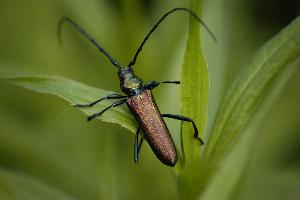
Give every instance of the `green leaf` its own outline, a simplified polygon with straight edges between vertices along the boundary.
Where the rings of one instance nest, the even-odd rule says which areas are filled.
[[[198,21],[191,17],[190,25],[184,58],[184,62],[182,67],[181,84],[182,115],[193,119],[199,131],[199,137],[203,138],[206,124],[206,120],[208,99],[209,81],[207,65],[201,50],[200,33],[200,25]],[[182,199],[188,199],[195,198],[201,187],[199,167],[201,164],[201,145],[199,141],[193,137],[194,133],[194,130],[191,123],[184,122],[182,125],[182,132],[181,132],[183,155],[181,162],[181,168],[179,172],[179,187]],[[200,1],[194,1],[192,7],[195,13],[200,14]]]
[[[72,104],[85,103],[92,102],[105,96],[117,92],[108,91],[96,88],[90,87],[81,83],[66,79],[57,77],[41,76],[30,76],[26,77],[14,77],[4,79],[11,83],[34,91],[55,95],[60,97],[66,100]],[[135,132],[136,128],[136,124],[134,118],[129,112],[126,107],[118,106],[120,107],[111,108],[109,112],[104,113],[99,119],[108,122],[116,123],[130,131]],[[105,100],[100,102],[96,105],[90,108],[80,108],[85,114],[90,115],[100,111],[113,103],[109,100]]]
[[[246,68],[247,70],[239,76],[237,80],[227,93],[222,105],[221,106],[212,130],[210,134],[209,142],[205,150],[205,158],[214,161],[218,161],[230,147],[233,142],[239,135],[255,109],[258,102],[265,93],[267,88],[278,75],[294,61],[300,54],[300,17],[298,17],[287,27],[283,30],[260,49]]]
[[[293,63],[289,66],[289,70],[284,70],[272,86],[269,92],[265,96],[263,103],[255,113],[255,118],[251,119],[242,134],[228,154],[222,161],[204,191],[198,199],[212,200],[220,198],[220,194],[222,194],[222,199],[225,200],[236,199],[232,197],[238,194],[238,190],[244,178],[247,177],[250,168],[254,165],[259,165],[259,172],[255,172],[256,174],[260,173],[261,174],[251,178],[257,179],[260,184],[273,180],[273,184],[269,183],[272,192],[270,192],[270,188],[264,188],[267,192],[267,197],[263,199],[274,199],[269,197],[282,193],[286,196],[286,192],[279,189],[277,193],[273,188],[275,179],[279,188],[287,184],[291,185],[296,181],[282,183],[283,180],[277,180],[279,175],[286,180],[288,177],[270,171],[275,169],[284,171],[284,175],[292,170],[277,168],[279,167],[275,165],[271,167],[268,160],[266,166],[262,167],[264,161],[257,162],[257,158],[262,146],[268,146],[268,148],[277,148],[277,146],[271,146],[265,143],[265,141],[261,142],[262,138],[270,138],[265,140],[270,141],[273,137],[279,135],[273,134],[277,131],[269,131],[266,127],[270,127],[270,125],[265,123],[270,121],[270,111],[275,103],[274,99],[276,99],[281,95],[283,90],[286,89],[290,79],[294,76],[300,62],[297,62]],[[286,134],[280,137],[294,136],[295,134]],[[282,199],[279,195],[275,199]],[[257,195],[261,196],[260,192],[256,192]],[[273,176],[270,180],[270,172]],[[288,189],[293,192],[292,187]],[[274,152],[273,149],[267,151]],[[282,182],[279,185],[278,182]],[[298,186],[295,185],[294,188]]]
[[[39,181],[31,177],[21,174],[14,172],[10,172],[6,170],[0,169],[0,199],[11,200],[22,200],[26,199],[35,200],[54,200],[52,199],[60,200],[58,199],[64,200],[75,199],[63,193],[54,188]]]
[[[207,64],[206,63],[200,47],[200,35],[199,22],[192,18],[191,17],[190,27],[184,58],[184,62],[182,68],[181,80],[182,82],[181,89],[182,111],[182,115],[192,118],[195,122],[199,130],[200,135],[202,138],[204,133],[206,122],[206,117],[208,97],[209,84]],[[200,157],[199,145],[199,141],[195,140],[193,136],[194,131],[192,126],[188,123],[183,123],[182,128],[182,135],[184,155],[186,157],[185,162],[189,162],[190,158]],[[199,15],[200,8],[199,3],[193,7]]]

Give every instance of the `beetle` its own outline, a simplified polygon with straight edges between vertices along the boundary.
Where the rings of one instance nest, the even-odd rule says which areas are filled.
[[[150,81],[145,84],[144,85],[142,79],[135,75],[132,67],[136,62],[138,56],[147,40],[148,40],[150,36],[163,20],[172,13],[179,11],[183,11],[189,14],[202,24],[216,42],[216,39],[214,35],[202,20],[192,11],[186,8],[174,8],[163,15],[149,32],[144,39],[137,50],[133,58],[127,66],[128,67],[123,67],[104,50],[81,26],[69,18],[67,17],[62,18],[58,26],[59,40],[61,33],[62,25],[66,22],[70,24],[95,46],[97,47],[100,52],[104,54],[117,69],[120,82],[120,90],[127,95],[115,94],[109,95],[90,103],[84,104],[77,104],[74,106],[82,108],[87,107],[91,107],[103,100],[110,99],[118,99],[118,100],[99,112],[87,117],[87,120],[90,121],[101,115],[111,108],[120,106],[126,103],[139,125],[135,134],[134,151],[134,161],[138,163],[138,155],[144,139],[148,142],[151,148],[159,160],[167,166],[174,167],[178,159],[175,145],[169,131],[163,118],[166,117],[188,122],[192,124],[194,131],[194,137],[199,140],[200,144],[204,144],[203,140],[198,135],[198,130],[194,121],[194,120],[188,117],[180,115],[166,114],[161,114],[154,99],[151,91],[162,83],[175,84],[180,84],[180,81]],[[144,138],[142,136],[139,141],[139,134],[142,130]]]

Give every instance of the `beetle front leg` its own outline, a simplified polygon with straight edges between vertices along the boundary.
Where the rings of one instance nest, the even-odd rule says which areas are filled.
[[[147,89],[151,90],[158,86],[160,83],[169,83],[176,84],[180,84],[180,81],[160,81],[162,82],[154,81],[150,81],[148,82],[144,85],[145,90],[146,89]]]
[[[140,127],[138,127],[138,128],[135,135],[134,151],[134,160],[136,164],[138,162],[138,158],[139,152],[143,143],[143,138],[140,139],[140,143],[139,140],[138,136],[140,131]]]
[[[80,108],[87,107],[91,107],[103,100],[108,99],[120,99],[128,97],[126,96],[125,96],[117,94],[110,94],[112,95],[108,95],[102,98],[90,103],[84,104],[78,104],[74,105],[74,107],[78,107]]]
[[[92,115],[87,118],[87,121],[90,121],[95,118],[103,114],[104,112],[113,107],[115,107],[119,106],[123,104],[128,100],[126,99],[122,99],[122,100],[115,102],[111,105],[99,112]]]
[[[200,138],[199,138],[198,134],[198,130],[194,121],[193,120],[193,119],[183,116],[179,115],[167,114],[162,114],[162,118],[163,117],[171,118],[183,121],[191,122],[193,126],[194,130],[194,137],[199,140],[202,145],[204,144],[204,141]]]

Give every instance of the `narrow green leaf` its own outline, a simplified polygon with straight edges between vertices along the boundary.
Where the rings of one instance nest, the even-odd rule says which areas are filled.
[[[52,199],[60,200],[64,200],[75,199],[70,196],[60,191],[31,177],[21,174],[14,172],[10,172],[6,170],[0,169],[0,199],[11,200],[22,200],[26,199],[35,200],[54,200]]]
[[[199,137],[203,138],[206,124],[207,105],[208,101],[209,79],[207,65],[201,50],[200,41],[200,25],[198,21],[191,17],[190,25],[183,63],[181,78],[182,85],[181,86],[182,115],[193,119],[199,131]],[[182,130],[181,135],[182,141],[183,157],[181,161],[181,167],[178,178],[180,191],[182,199],[191,199],[195,198],[200,190],[201,184],[199,167],[201,164],[201,143],[193,137],[194,133],[194,130],[191,123],[184,122],[182,125]],[[200,15],[200,1],[194,1],[192,8],[197,15]]]
[[[205,158],[211,160],[216,161],[224,155],[224,154],[229,148],[235,138],[237,138],[242,128],[244,127],[254,110],[256,105],[260,99],[265,93],[268,85],[286,68],[300,55],[300,17],[298,17],[287,27],[278,34],[259,50],[248,66],[246,71],[239,77],[235,83],[227,93],[222,105],[221,105],[219,113],[212,130],[210,134],[209,142],[205,150]]]
[[[91,102],[101,98],[109,94],[115,93],[117,92],[108,91],[96,88],[90,87],[81,83],[66,79],[57,77],[41,76],[33,76],[29,77],[14,77],[4,79],[11,83],[34,91],[55,95],[60,97],[66,100],[72,104],[85,103]],[[120,106],[115,108],[111,108],[108,112],[104,113],[99,119],[108,122],[116,123],[132,132],[135,132],[136,124],[133,117],[129,112],[126,107]],[[109,100],[105,100],[100,102],[96,105],[90,108],[80,108],[85,114],[90,115],[100,111],[113,103]]]
[[[222,200],[228,200],[233,199],[233,196],[238,194],[239,185],[247,175],[250,167],[253,162],[256,163],[256,158],[261,155],[253,153],[258,151],[256,150],[261,148],[257,145],[265,146],[265,143],[258,142],[259,138],[268,136],[273,138],[275,133],[265,129],[270,125],[266,125],[265,121],[268,121],[270,112],[275,103],[274,99],[278,98],[286,88],[289,81],[296,74],[300,59],[298,61],[291,63],[288,70],[284,70],[274,84],[272,84],[270,92],[265,95],[263,103],[255,113],[255,118],[247,123],[247,125],[241,136],[230,151],[228,155],[224,158],[211,179],[208,184],[202,195],[197,198],[200,199],[210,200],[219,199],[222,193]],[[275,165],[271,167],[268,163],[266,168],[260,166],[263,163],[259,163],[259,171],[264,170],[270,173],[270,169],[277,169],[278,166]],[[261,176],[259,181],[267,182],[270,178],[263,176]],[[267,188],[269,194],[267,196],[275,196],[274,191],[270,192]],[[288,172],[285,168],[284,172]],[[285,185],[284,182],[281,186]],[[279,176],[278,172],[276,176]],[[274,177],[277,181],[278,179]]]
[[[181,89],[182,111],[182,115],[187,116],[193,119],[198,127],[200,136],[203,137],[204,132],[206,123],[206,117],[209,85],[207,65],[201,50],[200,41],[200,23],[191,17],[190,27],[188,36],[184,58],[184,62],[182,68],[181,80],[182,82]],[[194,131],[192,126],[188,123],[183,123],[182,128],[182,136],[184,155],[186,158],[185,162],[189,162],[191,159],[200,158],[200,152],[199,141],[195,140],[193,136]],[[198,0],[197,2],[193,7],[196,13],[199,14],[200,12],[200,4]]]

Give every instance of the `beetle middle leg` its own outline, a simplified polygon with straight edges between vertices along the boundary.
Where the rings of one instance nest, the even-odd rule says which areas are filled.
[[[140,139],[140,143],[139,141],[139,137],[138,136],[140,131],[140,127],[138,127],[138,128],[135,135],[134,151],[134,160],[137,164],[138,160],[138,158],[139,152],[143,143],[143,138]]]
[[[160,83],[169,83],[176,84],[180,84],[180,81],[160,81],[162,82],[156,81],[150,81],[148,82],[144,85],[145,90],[146,89],[147,89],[151,90],[158,86]]]
[[[171,118],[183,121],[191,122],[193,126],[194,130],[194,137],[199,140],[202,145],[204,144],[204,141],[200,138],[199,138],[198,134],[198,130],[195,123],[191,118],[179,115],[167,114],[162,114],[162,118],[163,117]]]
[[[128,100],[126,99],[122,99],[122,100],[115,102],[101,111],[92,115],[87,118],[87,121],[89,121],[103,114],[104,112],[113,107],[115,107],[119,106],[123,104]]]
[[[102,98],[90,103],[84,104],[77,104],[73,106],[76,107],[80,107],[78,108],[87,107],[91,107],[103,100],[108,99],[120,99],[128,97],[126,96],[125,96],[117,94],[110,94],[112,95],[108,95]]]

